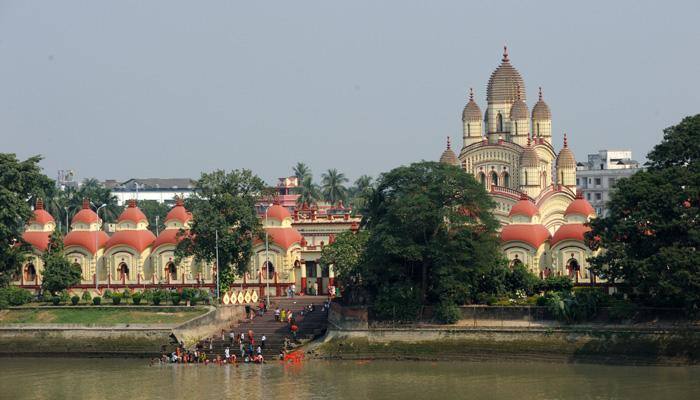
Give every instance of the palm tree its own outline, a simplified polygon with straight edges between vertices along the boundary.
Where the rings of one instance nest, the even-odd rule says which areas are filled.
[[[372,182],[373,178],[367,175],[362,175],[355,181],[354,186],[350,188],[350,195],[349,195],[351,206],[352,204],[353,209],[359,210],[363,208],[367,201],[367,199],[370,195],[373,188]]]
[[[322,174],[322,179],[321,186],[324,199],[332,205],[334,205],[340,200],[344,200],[347,195],[347,189],[344,185],[344,183],[348,182],[348,178],[343,173],[339,172],[335,169],[329,169],[326,173]]]
[[[319,189],[317,185],[313,183],[311,175],[304,177],[297,189],[299,196],[297,199],[297,205],[302,206],[305,204],[309,206],[315,204],[320,197]]]
[[[112,221],[116,219],[122,211],[122,207],[118,205],[118,200],[116,196],[112,194],[111,190],[105,187],[97,179],[92,178],[85,179],[79,189],[75,191],[70,199],[69,204],[70,212],[77,213],[82,207],[83,199],[87,198],[93,203],[94,207],[98,207],[104,204],[108,205],[100,212],[100,218],[104,221]]]
[[[310,168],[304,163],[302,162],[298,162],[293,168],[293,172],[294,174],[297,178],[299,183],[301,184],[307,176],[308,177],[312,177],[312,173]]]

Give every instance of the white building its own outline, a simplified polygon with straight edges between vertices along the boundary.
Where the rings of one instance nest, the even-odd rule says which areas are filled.
[[[150,178],[142,179],[134,178],[121,183],[114,180],[107,180],[103,183],[105,187],[111,189],[113,195],[117,196],[119,205],[125,205],[130,199],[143,200],[155,200],[161,203],[175,204],[175,196],[182,198],[188,198],[194,193],[195,187],[195,181],[188,178]]]
[[[606,205],[610,198],[611,193],[619,179],[628,177],[642,169],[637,161],[632,159],[632,152],[629,150],[601,150],[596,154],[589,154],[587,163],[577,163],[577,174],[576,185],[578,190],[583,193],[584,198],[589,201],[595,209],[597,214],[601,216],[607,216],[607,209]]]

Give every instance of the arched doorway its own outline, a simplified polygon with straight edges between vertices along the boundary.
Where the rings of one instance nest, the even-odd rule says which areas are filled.
[[[177,275],[177,269],[176,265],[172,262],[169,262],[166,266],[166,272],[170,280],[177,280],[178,276]]]
[[[128,280],[129,278],[129,271],[130,271],[128,266],[125,262],[121,262],[118,267],[118,272],[120,279],[124,280]]]
[[[580,266],[577,260],[573,256],[567,261],[567,265],[566,267],[568,271],[569,275],[570,278],[574,279],[576,283],[578,283],[580,272]]]
[[[518,267],[523,265],[522,261],[518,258],[518,255],[515,255],[515,258],[511,261],[510,266],[512,268]]]
[[[491,184],[494,186],[498,186],[498,174],[494,171],[492,171],[491,174]]]
[[[33,263],[29,263],[24,267],[23,274],[23,279],[25,282],[29,282],[37,280],[36,279],[36,269]]]
[[[509,187],[510,185],[510,180],[509,173],[505,171],[504,171],[502,175],[503,186],[505,187]]]
[[[503,132],[503,117],[501,113],[499,112],[497,115],[497,132]]]
[[[479,180],[481,184],[485,186],[486,180],[486,175],[482,172],[480,172],[479,175]]]
[[[266,271],[267,279],[269,280],[274,279],[275,272],[275,268],[273,263],[269,261],[267,261],[263,263],[263,271]]]

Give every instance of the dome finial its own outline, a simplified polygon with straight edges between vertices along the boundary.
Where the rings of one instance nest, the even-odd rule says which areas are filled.
[[[448,150],[451,149],[451,141],[449,136],[447,136],[447,145],[446,147]]]
[[[507,62],[509,61],[507,45],[504,45],[503,49],[504,49],[503,53],[503,57],[502,62]]]
[[[474,100],[474,97],[473,88],[470,87],[469,94],[469,100],[472,101]]]
[[[568,142],[567,135],[568,134],[564,133],[563,146],[564,148],[568,148]]]
[[[82,204],[82,209],[89,209],[90,207],[90,202],[88,198],[84,198]]]
[[[43,200],[42,198],[38,198],[36,201],[35,208],[35,210],[42,210],[44,209],[44,205]]]
[[[527,143],[527,147],[531,147],[531,139],[529,135],[528,136]]]
[[[542,87],[540,85],[539,90],[539,100],[542,101],[543,99]]]

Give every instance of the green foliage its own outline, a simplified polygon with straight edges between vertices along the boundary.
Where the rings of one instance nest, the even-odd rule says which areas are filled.
[[[152,304],[156,305],[160,305],[161,302],[167,298],[167,292],[161,289],[154,289],[152,290],[147,290],[144,294],[144,298],[149,301],[153,303]]]
[[[111,298],[113,293],[112,292],[112,291],[108,289],[103,292],[103,296],[105,299],[109,299]]]
[[[343,297],[351,304],[357,303],[359,299],[360,293],[353,292],[353,289],[361,285],[361,281],[360,266],[369,236],[368,232],[363,229],[355,233],[348,231],[340,233],[336,238],[335,242],[322,248],[321,255],[319,263],[325,265],[333,265],[336,280],[338,284],[347,288],[343,293]]]
[[[31,249],[30,245],[23,242],[21,238],[25,224],[33,214],[30,204],[34,204],[37,198],[46,197],[56,190],[52,180],[43,174],[39,164],[41,157],[35,156],[22,161],[18,160],[15,154],[0,152],[0,287],[5,287],[18,274],[27,254]],[[21,246],[15,246],[18,242]]]
[[[573,292],[549,292],[544,297],[547,306],[557,320],[567,323],[571,323],[590,320],[596,317],[600,307],[606,306],[610,302],[610,297],[597,288],[582,288]]]
[[[166,204],[155,200],[138,200],[138,206],[146,216],[149,224],[148,229],[155,234],[162,232],[165,227],[164,223],[168,212],[170,211],[170,207]]]
[[[377,294],[375,301],[372,307],[373,317],[379,320],[389,320],[403,322],[411,322],[415,321],[419,318],[421,309],[421,303],[418,291],[412,287],[407,285],[395,284],[396,285],[382,287]]]
[[[540,291],[548,292],[552,291],[561,292],[570,292],[573,288],[573,283],[572,279],[567,276],[549,276],[540,282],[539,287]]]
[[[132,295],[131,291],[127,288],[125,288],[121,294],[123,299],[128,299],[132,297]]]
[[[97,296],[92,299],[93,305],[100,305],[101,303],[102,298],[99,296]]]
[[[194,256],[195,260],[213,264],[216,260],[216,233],[218,232],[219,263],[220,279],[222,287],[229,287],[237,277],[245,272],[252,255],[253,239],[262,235],[261,224],[255,210],[257,200],[271,193],[263,181],[248,170],[236,170],[229,172],[218,170],[212,173],[204,173],[196,183],[197,195],[187,199],[186,204],[193,214],[193,223],[190,231],[192,235],[183,237],[176,248],[177,263],[185,256]]]
[[[435,316],[436,320],[442,323],[449,324],[453,324],[457,322],[462,317],[461,312],[458,306],[451,302],[439,302],[435,308]]]
[[[344,173],[336,171],[338,169],[329,169],[328,171],[322,174],[321,183],[321,190],[325,201],[332,205],[336,205],[340,200],[344,201],[347,196],[347,189],[345,186],[348,180]]]
[[[70,300],[71,300],[72,305],[78,305],[78,304],[80,301],[80,297],[76,295],[72,296]]]
[[[112,293],[111,298],[113,305],[120,305],[121,301],[122,301],[123,295],[120,293]]]
[[[308,206],[312,206],[316,204],[319,199],[321,199],[321,194],[319,188],[313,181],[311,176],[307,176],[302,180],[300,180],[299,185],[296,189],[296,191],[299,196],[296,201],[297,205],[301,207],[305,205]]]
[[[56,231],[52,233],[47,249],[42,256],[45,265],[42,280],[42,289],[50,293],[57,293],[79,283],[82,276],[81,268],[77,265],[70,262],[64,255],[62,237],[60,232]]]
[[[52,296],[51,298],[51,302],[54,306],[58,306],[61,302],[61,298],[58,296]]]
[[[609,305],[609,318],[614,321],[624,321],[629,320],[633,318],[637,310],[637,306],[629,301],[622,299],[611,299]]]
[[[517,265],[508,271],[506,275],[505,283],[507,291],[513,294],[519,291],[523,291],[527,296],[531,296],[537,292],[539,288],[541,280],[537,276],[530,272],[526,266],[522,265]]]
[[[180,294],[176,292],[171,292],[170,295],[170,299],[173,305],[179,305],[181,298]]]
[[[0,308],[5,308],[9,306],[19,306],[27,303],[31,301],[33,296],[28,290],[12,286],[9,286],[5,288],[0,288]]]
[[[195,288],[183,288],[181,294],[181,299],[186,301],[196,299],[199,293],[199,290]]]
[[[381,176],[375,190],[373,190],[365,211],[363,224],[369,233],[364,257],[356,272],[362,279],[361,283],[371,295],[378,298],[383,289],[399,283],[407,285],[417,293],[419,302],[430,304],[445,302],[458,304],[477,301],[484,293],[499,294],[505,290],[504,278],[508,270],[500,252],[500,245],[496,232],[498,224],[491,212],[493,204],[483,187],[469,174],[454,166],[432,162],[421,162],[397,168]]]
[[[70,299],[71,296],[69,295],[68,291],[64,289],[58,293],[58,295],[60,298],[62,303],[67,303]]]
[[[89,303],[91,300],[91,295],[89,291],[84,291],[81,296],[83,301],[87,303]]]
[[[600,254],[590,260],[594,272],[604,278],[615,282],[625,281],[622,289],[634,303],[645,305],[672,307],[683,307],[690,311],[700,309],[700,263],[698,263],[697,250],[700,246],[700,115],[684,118],[678,125],[664,129],[664,138],[648,155],[648,169],[618,182],[610,200],[608,216],[591,221],[592,232],[587,235],[589,246],[603,249]]]
[[[141,292],[134,292],[132,295],[132,303],[135,305],[140,305],[143,295]]]
[[[368,201],[374,188],[373,181],[372,183],[373,178],[367,175],[362,175],[355,181],[353,186],[349,190],[348,197],[349,195],[349,202],[352,207],[354,212],[361,212],[365,208]]]
[[[298,162],[293,169],[293,173],[300,183],[307,177],[311,178],[312,174],[311,170],[306,164],[302,162]]]

